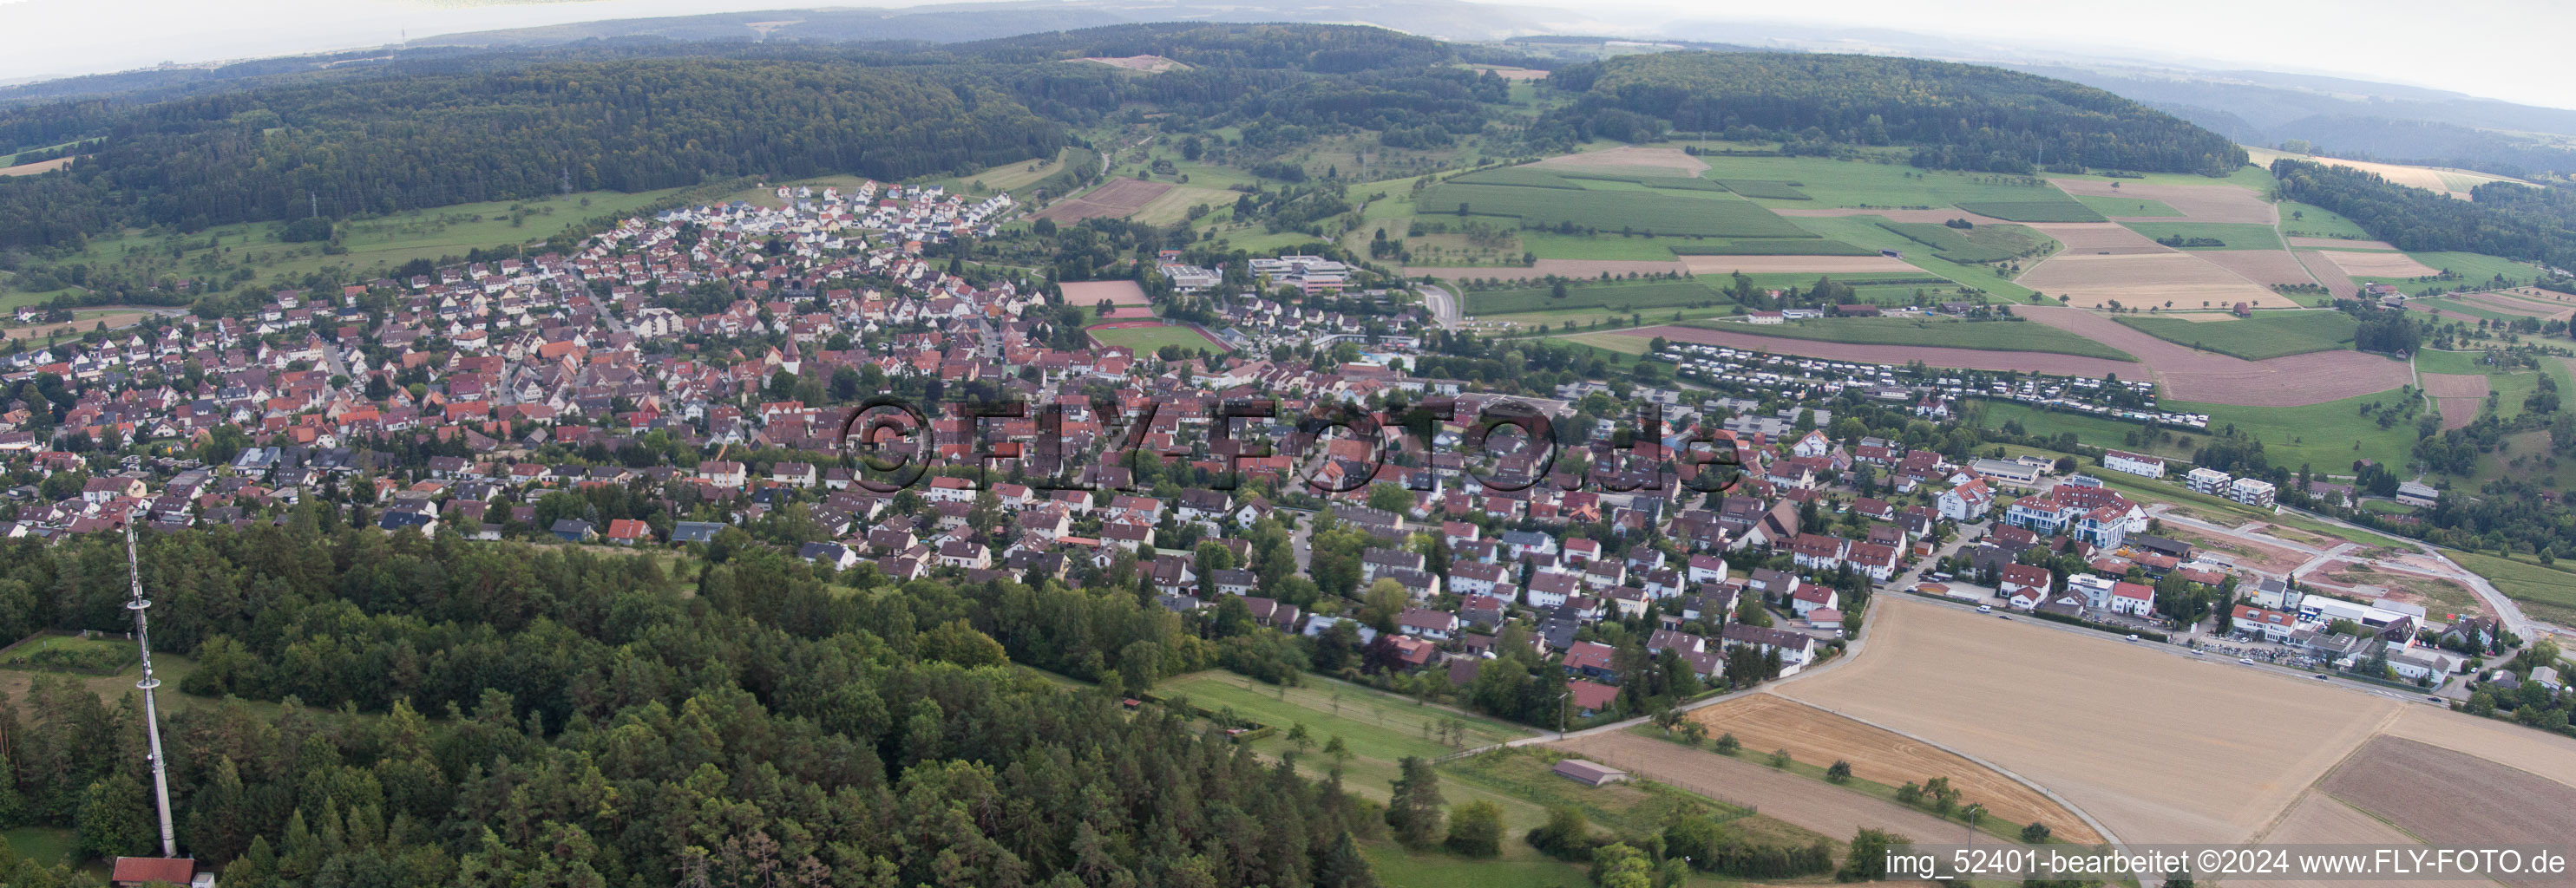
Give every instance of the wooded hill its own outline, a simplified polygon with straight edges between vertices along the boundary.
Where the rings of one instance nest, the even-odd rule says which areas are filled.
[[[2535,187],[2506,182],[2490,182],[2472,189],[2473,201],[2459,200],[2440,193],[2391,183],[2377,174],[2346,167],[2284,158],[2271,165],[2282,197],[2322,207],[2349,218],[2372,235],[2406,250],[2473,252],[2538,263],[2561,269],[2576,268],[2576,191],[2565,187]]]
[[[1572,106],[1547,115],[1547,122],[1583,138],[1602,137],[1633,141],[1659,136],[1665,130],[1732,133],[1750,130],[1794,142],[1916,146],[1916,166],[2025,174],[2065,163],[2100,168],[2223,175],[2245,164],[2248,155],[2224,137],[2100,89],[1991,67],[1877,56],[1764,53],[1675,52],[1621,57],[1559,69],[1545,81],[1552,87],[1582,94]]]

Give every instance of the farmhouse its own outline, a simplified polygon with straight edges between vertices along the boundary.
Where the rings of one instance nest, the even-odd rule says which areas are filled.
[[[2162,479],[2166,470],[2165,461],[2158,457],[2113,450],[2106,452],[2102,458],[2102,464],[2105,468],[2149,478]]]

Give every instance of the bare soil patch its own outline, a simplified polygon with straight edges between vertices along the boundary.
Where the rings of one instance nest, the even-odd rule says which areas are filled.
[[[1150,299],[1135,281],[1110,281],[1067,282],[1060,285],[1067,305],[1082,308],[1092,307],[1105,300],[1116,310],[1104,317],[1139,317],[1150,314]]]
[[[2325,248],[2355,250],[2374,250],[2395,251],[2397,247],[2384,241],[2300,236],[2285,236],[2289,246],[2304,248]]]
[[[74,158],[64,157],[52,160],[36,162],[0,168],[0,176],[19,176],[34,175],[68,167]]]
[[[1964,801],[1985,804],[1993,816],[2012,823],[2046,822],[2059,837],[2080,842],[2100,842],[2100,837],[2079,818],[2061,806],[2009,777],[1927,744],[1769,693],[1748,695],[1691,712],[1690,717],[1709,726],[1711,737],[1731,732],[1750,750],[1788,749],[1795,760],[1821,765],[1841,760],[1850,762],[1855,777],[1892,786],[1943,776],[1962,791]]]
[[[1677,148],[1657,148],[1634,146],[1623,146],[1605,150],[1558,156],[1537,162],[1534,166],[1623,170],[1696,177],[1709,167],[1705,163]]]
[[[1597,279],[1604,271],[1616,276],[1624,276],[1632,272],[1643,274],[1680,273],[1690,271],[1681,261],[1598,260],[1541,259],[1528,267],[1407,267],[1404,274],[1415,277],[1427,275],[1445,279],[1487,278],[1501,280],[1525,280],[1558,277],[1578,279]]]
[[[2071,194],[2157,200],[2169,205],[2192,221],[2275,224],[2278,218],[2275,206],[2264,202],[2254,191],[2230,185],[2181,185],[2132,182],[2118,183],[2094,180],[2052,179],[2053,183]]]
[[[1840,273],[1919,272],[1917,268],[1899,259],[1880,255],[1858,256],[1744,255],[1693,255],[1680,259],[1692,274],[1724,275],[1739,271],[1749,274],[1770,273]]]
[[[2320,788],[2439,846],[2559,844],[2576,833],[2576,788],[2480,757],[2403,738],[2382,736],[2371,740],[2320,784]],[[2497,876],[2507,885],[2566,885],[2565,877]]]
[[[2576,739],[2550,734],[2516,724],[2425,706],[2408,706],[2403,715],[2384,729],[2385,735],[2412,740],[2490,760],[2509,763],[2517,768],[2570,787],[2576,787]],[[2561,836],[2576,835],[2576,831],[2560,832]],[[2561,808],[2576,812],[2576,805]]]
[[[2162,254],[2178,252],[2117,223],[2098,223],[2034,224],[2030,226],[2058,240],[2065,245],[2064,254],[2117,255]]]
[[[2434,398],[2443,417],[2443,428],[2461,428],[2473,421],[2479,411],[2481,401],[2489,391],[2489,380],[2485,375],[2419,373],[2420,384],[2428,396]]]
[[[1931,366],[2064,375],[2103,376],[2115,373],[2135,374],[2139,366],[2135,363],[2044,352],[2013,352],[1970,349],[1892,345],[1870,345],[1772,337],[1694,327],[1666,325],[1630,331],[1636,335],[1663,337],[1670,341],[1708,344],[1745,350],[1844,361],[1896,364],[1918,359]]]
[[[2016,312],[2032,320],[2074,332],[2134,356],[2147,365],[2173,398],[2186,401],[2262,406],[2301,406],[2389,390],[2409,383],[2411,376],[2407,364],[2356,351],[2327,351],[2280,357],[2257,362],[2196,350],[2152,336],[2095,313],[2068,307],[2035,306],[2016,308]]]
[[[2317,252],[2348,275],[2359,277],[2379,277],[2410,278],[2440,274],[2439,270],[2429,267],[2402,253],[2385,252],[2331,251]]]
[[[1763,814],[1834,837],[1848,837],[1862,828],[1886,829],[1925,842],[1955,842],[1969,838],[1967,825],[1856,792],[1837,789],[1797,775],[1703,750],[1689,750],[1665,741],[1616,731],[1556,743],[1552,747],[1722,801],[1756,809]],[[1975,844],[2005,844],[1989,835],[1974,835]]]
[[[2190,542],[2196,546],[2217,553],[2226,560],[2239,566],[2274,574],[2288,574],[2305,562],[2309,556],[2296,550],[2249,541],[2240,537],[2216,535],[2192,529],[2167,526],[2168,535]]]
[[[2242,668],[2228,662],[2179,657],[2156,646],[2021,620],[2011,621],[1896,595],[1879,597],[1866,652],[1850,664],[1778,687],[1777,693],[1930,739],[2038,782],[2105,822],[2124,842],[2242,841],[2273,821],[2306,787],[2364,740],[2400,705],[2391,699]]]
[[[2314,284],[2319,283],[2294,255],[2284,250],[2225,250],[2194,253],[2196,257],[2221,267],[2257,284],[2268,286],[2279,284]]]
[[[2016,280],[2020,285],[2063,298],[2077,307],[2106,307],[2115,300],[2125,306],[2151,306],[2174,309],[2226,308],[2240,302],[2256,307],[2299,307],[2299,303],[2205,259],[2199,254],[2174,252],[2150,255],[2105,255],[2062,252],[2039,263]]]
[[[1040,212],[1036,216],[1062,223],[1092,218],[1122,218],[1138,211],[1175,186],[1170,183],[1154,182],[1122,177],[1112,181],[1084,195],[1058,203]]]

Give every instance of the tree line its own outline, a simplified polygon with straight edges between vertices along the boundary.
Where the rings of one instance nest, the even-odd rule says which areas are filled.
[[[2374,236],[2405,250],[2476,252],[2564,268],[2576,267],[2576,190],[2558,187],[2537,188],[2508,182],[2489,182],[2472,189],[2474,200],[2466,201],[2423,189],[2397,185],[2376,174],[2346,167],[2285,158],[2272,163],[2280,197],[2312,204],[2345,216]]]

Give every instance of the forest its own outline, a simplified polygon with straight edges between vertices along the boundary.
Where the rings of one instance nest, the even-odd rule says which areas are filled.
[[[2372,235],[2405,250],[2475,252],[2534,262],[2558,268],[2576,268],[2576,190],[2560,187],[2533,187],[2507,182],[2489,182],[2473,189],[2473,201],[2462,201],[2432,191],[2393,184],[2376,174],[2344,167],[2285,158],[2272,164],[2281,197],[2320,206],[2349,218]]]
[[[2097,88],[1989,67],[1876,56],[1769,53],[1675,52],[1626,56],[1557,69],[1545,82],[1553,88],[1581,94],[1573,105],[1550,112],[1539,124],[1584,139],[1652,140],[1666,129],[1740,137],[1757,132],[1786,142],[1918,146],[1911,159],[1916,166],[2025,174],[2067,164],[2097,168],[2224,175],[2246,163],[2247,153],[2222,136]]]
[[[689,587],[654,558],[380,534],[308,509],[282,525],[152,535],[143,545],[156,644],[199,659],[183,686],[222,700],[163,698],[179,846],[202,860],[227,863],[225,885],[902,886],[1373,885],[1351,838],[1383,835],[1374,807],[1250,752],[1173,708],[1124,712],[1113,695],[1066,690],[1012,664],[1013,650],[1075,674],[1113,678],[1125,662],[1174,671],[1208,665],[1208,645],[1185,632],[1176,616],[1127,596],[1003,582],[971,587],[928,581],[864,591],[830,586],[786,554],[744,546]],[[0,769],[0,824],[72,827],[82,854],[143,854],[156,842],[136,699],[104,700],[71,681],[46,677],[22,700],[1,700]],[[126,572],[120,540],[105,534],[55,547],[19,543],[0,552],[0,618],[12,624],[119,629]],[[59,872],[19,860],[0,884],[65,885]]]

